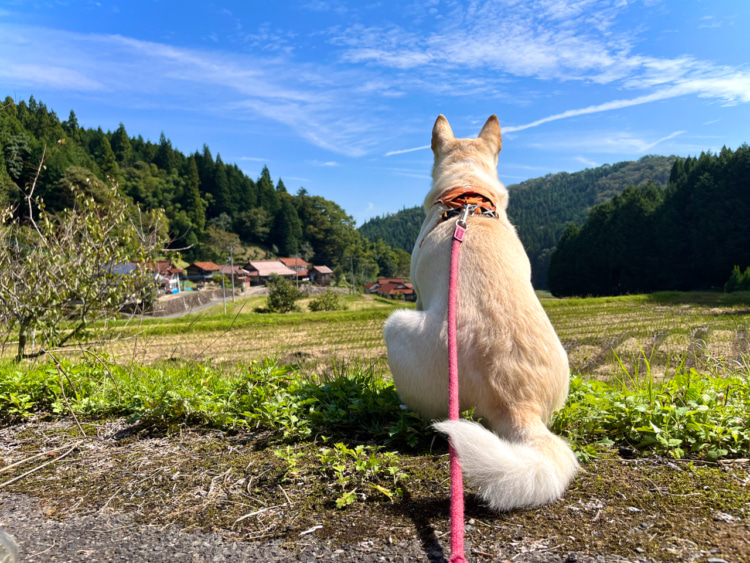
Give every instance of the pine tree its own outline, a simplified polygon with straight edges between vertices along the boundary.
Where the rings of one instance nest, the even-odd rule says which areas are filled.
[[[230,216],[233,216],[231,201],[230,187],[225,167],[218,153],[215,164],[214,189],[214,207],[212,215],[215,216],[225,213]]]
[[[74,134],[78,131],[79,127],[78,121],[75,113],[72,109],[69,114],[68,120],[62,123],[62,125],[66,132],[70,134]]]
[[[127,164],[133,161],[133,152],[130,140],[124,126],[121,122],[112,137],[111,144],[112,149],[119,164]]]
[[[107,137],[103,135],[101,138],[100,145],[97,156],[97,162],[102,172],[109,178],[116,180],[120,177],[120,171],[115,156]]]
[[[174,151],[170,141],[166,138],[164,133],[162,132],[160,136],[160,142],[153,161],[159,168],[168,171],[166,172],[171,172],[175,166],[175,160]]]
[[[294,256],[300,249],[302,242],[302,224],[289,196],[283,198],[280,209],[275,218],[272,231],[272,241],[279,249],[280,256]]]
[[[267,166],[264,167],[256,184],[258,195],[258,204],[269,212],[272,216],[276,215],[280,207],[278,195],[275,189]]]
[[[200,182],[198,170],[195,157],[191,155],[188,165],[188,177],[184,197],[184,206],[195,229],[199,234],[204,231],[206,222],[205,209],[205,202],[201,199],[200,192]]]

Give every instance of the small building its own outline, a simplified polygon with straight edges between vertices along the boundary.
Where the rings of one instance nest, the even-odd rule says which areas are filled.
[[[184,270],[176,267],[171,260],[162,260],[155,263],[147,263],[146,266],[156,273],[157,278],[161,284],[162,290],[168,294],[175,294],[181,291],[180,282],[180,276],[184,274]]]
[[[306,277],[308,272],[309,267],[313,265],[298,257],[282,257],[278,259],[287,267],[295,271],[298,278]]]
[[[213,276],[220,273],[221,267],[212,262],[194,262],[186,268],[187,279],[194,282],[199,283],[210,281]]]
[[[241,267],[234,265],[222,265],[220,268],[220,273],[233,280],[235,288],[239,288],[243,290],[248,289],[251,284],[251,280],[250,273]]]
[[[416,294],[414,291],[413,286],[410,282],[406,282],[401,278],[379,278],[378,281],[365,285],[365,292],[372,294],[376,294],[383,297],[395,298],[401,294],[406,301],[412,301],[416,300]]]
[[[312,266],[308,271],[308,275],[311,282],[321,286],[326,286],[330,285],[333,272],[329,267],[323,265],[321,266]]]
[[[287,278],[294,278],[296,274],[295,270],[290,269],[278,260],[259,260],[248,262],[243,269],[247,271],[252,285],[257,285],[266,283],[271,275],[275,274]]]

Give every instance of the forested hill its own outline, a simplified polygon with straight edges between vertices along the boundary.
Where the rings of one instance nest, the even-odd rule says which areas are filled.
[[[219,154],[214,157],[208,147],[188,155],[177,150],[163,133],[158,143],[128,134],[123,123],[114,131],[81,127],[73,110],[67,120],[61,121],[55,112],[33,98],[17,103],[8,96],[0,105],[0,206],[15,205],[16,213],[25,213],[25,207],[19,205],[40,171],[33,196],[42,198],[48,209],[60,210],[73,204],[75,193],[82,192],[96,198],[104,192],[105,183],[115,183],[136,209],[164,209],[168,222],[169,233],[174,248],[189,247],[184,253],[185,259],[224,260],[230,250],[253,244],[281,257],[298,254],[312,263],[329,265],[341,275],[345,263],[347,272],[353,270],[362,283],[365,271],[371,280],[375,276],[408,275],[409,256],[406,252],[388,247],[382,241],[370,242],[358,233],[353,219],[335,202],[310,194],[302,188],[291,195],[280,178],[274,182],[267,167],[257,179],[250,178],[235,164],[224,162]],[[39,168],[44,153],[44,167]]]
[[[610,199],[629,186],[641,186],[648,182],[661,187],[666,185],[675,157],[646,156],[638,160],[616,163],[573,173],[557,173],[508,186],[510,196],[508,212],[530,257],[535,287],[546,288],[546,276],[550,257],[566,225],[571,222],[582,224],[593,206]],[[411,251],[417,237],[424,213],[420,206],[404,209],[395,214],[372,218],[359,228],[361,234],[371,240],[375,240],[379,237],[391,246]]]
[[[648,292],[659,290],[690,290],[720,287],[729,279],[734,266],[750,267],[750,230],[747,225],[750,214],[750,147],[743,145],[735,151],[725,148],[717,154],[703,153],[698,158],[676,159],[666,190],[650,185],[629,188],[608,202],[594,207],[582,228],[570,224],[561,237],[549,268],[549,287],[557,295],[607,295]]]
[[[405,208],[396,213],[373,218],[362,224],[359,228],[360,233],[369,240],[374,241],[380,238],[387,244],[395,248],[399,248],[411,253],[425,217],[425,212],[421,206]]]
[[[566,226],[571,222],[582,224],[593,206],[609,200],[629,186],[641,186],[649,182],[663,188],[667,183],[675,156],[654,156],[648,155],[636,161],[627,161],[588,169],[574,173],[560,172],[509,186],[510,191],[508,214],[511,221],[516,227],[531,261],[534,284],[538,288],[546,288],[547,272],[551,255]]]

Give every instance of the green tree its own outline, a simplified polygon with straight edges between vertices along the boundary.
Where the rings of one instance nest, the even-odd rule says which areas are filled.
[[[254,207],[254,208],[241,212],[238,216],[235,222],[235,227],[237,231],[243,239],[249,242],[255,242],[264,243],[268,238],[271,228],[272,219],[267,211],[262,207]]]
[[[230,187],[225,166],[219,154],[217,154],[214,170],[215,174],[214,179],[214,205],[211,215],[216,216],[225,213],[231,216],[234,214],[232,209]]]
[[[209,225],[206,230],[207,237],[205,242],[202,247],[205,253],[215,260],[223,261],[227,259],[231,251],[241,249],[241,244],[238,234],[225,231],[213,225]]]
[[[161,132],[158,148],[152,161],[161,169],[171,172],[174,167],[175,167],[176,163],[175,155],[170,140],[166,138],[164,132]]]
[[[268,311],[282,313],[300,311],[300,307],[295,303],[305,295],[295,287],[294,283],[280,276],[272,275],[267,285],[269,289],[269,293],[266,307]]]
[[[120,123],[118,128],[113,134],[111,142],[111,146],[116,158],[117,162],[121,165],[132,162],[133,156],[133,152],[129,136],[128,136],[124,125]]]
[[[200,194],[200,179],[195,157],[191,156],[188,162],[188,175],[186,188],[184,192],[184,206],[197,232],[200,233],[204,232],[206,222],[205,209],[205,203]]]
[[[279,198],[273,184],[270,173],[266,165],[264,167],[256,183],[258,198],[258,205],[264,208],[274,217],[279,210],[280,204]]]
[[[101,136],[100,146],[97,152],[97,162],[103,174],[108,178],[115,180],[120,177],[120,170],[114,153],[106,136]]]
[[[302,241],[302,225],[296,210],[288,196],[283,198],[280,210],[277,214],[273,224],[271,240],[278,248],[281,256],[293,256],[299,251]]]
[[[56,215],[42,208],[40,212],[28,222],[19,220],[6,212],[0,218],[0,318],[5,319],[6,341],[14,333],[17,339],[17,361],[29,356],[25,350],[32,335],[40,350],[30,355],[36,356],[81,336],[86,327],[96,328],[96,321],[112,316],[126,303],[137,304],[150,295],[154,281],[150,272],[131,267],[121,271],[120,267],[134,263],[146,263],[155,259],[155,253],[162,248],[160,216],[155,213],[148,224],[133,224],[128,206],[111,188],[108,200],[102,204],[80,193],[74,206]]]

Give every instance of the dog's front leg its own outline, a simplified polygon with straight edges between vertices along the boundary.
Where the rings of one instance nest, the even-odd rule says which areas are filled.
[[[447,375],[448,371],[444,332],[445,320],[425,311],[399,310],[391,315],[385,325],[384,336],[388,351],[388,359],[395,385],[403,402],[427,419],[447,417],[448,396]]]

